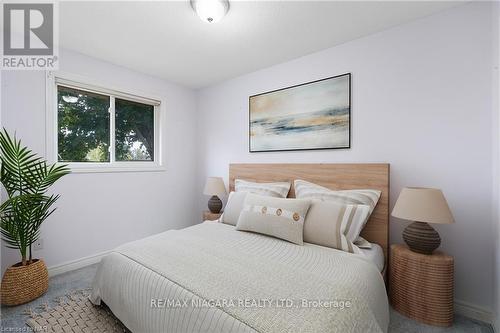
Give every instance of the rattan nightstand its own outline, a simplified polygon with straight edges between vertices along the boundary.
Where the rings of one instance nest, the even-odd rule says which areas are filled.
[[[431,256],[410,251],[405,245],[391,245],[389,269],[389,292],[391,303],[394,309],[408,317],[427,324],[446,327],[452,325],[453,319],[454,258],[436,250]]]
[[[218,221],[218,220],[222,214],[223,213],[213,213],[209,211],[203,211],[202,217],[203,221]]]

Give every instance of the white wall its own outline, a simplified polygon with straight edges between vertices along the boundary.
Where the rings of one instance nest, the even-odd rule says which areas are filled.
[[[35,253],[35,257],[43,257],[49,267],[111,249],[123,243],[172,228],[180,228],[200,221],[200,216],[191,208],[195,189],[196,141],[196,105],[194,92],[172,84],[76,53],[62,50],[60,56],[60,70],[108,83],[124,89],[138,90],[162,97],[165,101],[162,148],[166,163],[166,171],[161,172],[72,174],[65,177],[54,187],[54,191],[61,194],[57,211],[42,225],[42,237],[44,241],[44,249]],[[41,154],[45,154],[45,73],[40,71],[4,71],[2,75],[2,96],[1,113],[2,125],[11,131],[16,130],[23,143]],[[17,252],[2,247],[2,270],[19,260]]]
[[[499,69],[500,61],[500,6],[496,1],[492,13],[494,25],[493,30],[494,61],[495,69],[493,76],[493,109],[494,121],[492,122],[493,130],[493,175],[494,179],[493,184],[493,210],[495,230],[495,261],[494,266],[495,270],[494,275],[494,320],[493,325],[496,332],[500,332],[500,194],[500,118],[500,73]]]
[[[198,97],[199,121],[199,185],[207,175],[227,176],[229,162],[389,162],[391,166],[391,205],[393,205],[402,187],[412,185],[437,187],[443,189],[456,219],[455,225],[441,225],[436,227],[442,236],[442,249],[455,257],[456,299],[470,303],[491,312],[493,304],[493,250],[494,246],[492,192],[493,169],[492,148],[492,95],[491,82],[493,66],[491,3],[466,4],[451,10],[291,61],[265,69],[201,90]],[[248,153],[248,96],[258,93],[340,74],[352,72],[352,149],[346,150],[265,153]],[[391,242],[400,244],[402,230],[406,224],[393,220],[391,224]],[[206,205],[206,198],[200,196],[200,210]]]

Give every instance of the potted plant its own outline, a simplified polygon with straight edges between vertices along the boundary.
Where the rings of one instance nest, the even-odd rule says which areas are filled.
[[[0,205],[0,226],[2,237],[7,247],[20,250],[21,261],[8,268],[4,274],[1,284],[0,291],[1,303],[7,305],[16,305],[28,302],[42,295],[48,288],[48,273],[44,261],[32,257],[32,245],[40,237],[40,226],[54,211],[53,205],[58,199],[60,195],[46,194],[50,187],[59,179],[70,172],[68,165],[48,165],[46,161],[27,148],[22,146],[20,141],[10,135],[4,128],[0,135],[0,181],[4,188],[7,195],[6,200]]]

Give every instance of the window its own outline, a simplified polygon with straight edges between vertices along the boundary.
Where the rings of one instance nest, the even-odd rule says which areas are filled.
[[[154,106],[143,104],[136,102],[119,99],[115,99],[115,124],[116,146],[116,160],[121,161],[149,161],[154,160]]]
[[[51,107],[54,113],[52,123],[55,128],[51,129],[54,134],[53,141],[48,145],[53,147],[54,160],[63,163],[69,163],[73,170],[96,171],[112,170],[123,171],[133,171],[154,170],[161,166],[159,152],[159,101],[137,95],[99,87],[58,77],[53,79],[55,105]]]
[[[58,162],[110,162],[110,113],[108,110],[110,107],[110,97],[62,86],[58,86]]]

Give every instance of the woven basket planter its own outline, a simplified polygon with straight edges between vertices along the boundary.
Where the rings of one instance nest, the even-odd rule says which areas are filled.
[[[13,306],[29,302],[37,298],[46,292],[48,288],[48,273],[46,265],[42,259],[35,259],[32,264],[25,266],[17,264],[10,267],[6,270],[1,283],[0,291],[1,303],[4,305]]]

